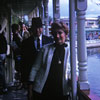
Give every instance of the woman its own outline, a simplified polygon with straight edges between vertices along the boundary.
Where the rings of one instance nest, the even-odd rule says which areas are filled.
[[[67,25],[61,22],[56,22],[51,25],[51,33],[54,38],[55,42],[56,43],[43,47],[45,48],[42,48],[32,68],[29,79],[30,83],[34,84],[33,85],[33,90],[34,90],[33,99],[38,100],[44,99],[47,100],[48,98],[52,100],[67,100],[67,96],[69,92],[68,81],[68,73],[66,76],[66,72],[68,72],[68,64],[69,54],[68,45],[69,44],[65,43],[68,36],[68,29]],[[30,89],[32,86],[32,85],[30,85]]]
[[[12,24],[12,30],[13,36],[12,40],[11,45],[13,51],[15,63],[15,68],[16,72],[15,75],[16,83],[18,80],[18,83],[21,79],[21,74],[20,76],[21,72],[21,44],[23,39],[22,38],[20,34],[20,28],[18,24]],[[21,87],[20,84],[21,86],[20,82],[19,85],[18,89]]]

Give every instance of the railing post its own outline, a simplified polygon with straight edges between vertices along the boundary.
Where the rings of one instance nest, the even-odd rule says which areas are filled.
[[[85,28],[85,11],[87,7],[87,0],[77,0],[77,5],[76,9],[77,13],[77,46],[78,58],[79,72],[79,76],[78,80],[79,84],[81,90],[89,90],[89,85],[87,77],[87,52],[86,43]]]

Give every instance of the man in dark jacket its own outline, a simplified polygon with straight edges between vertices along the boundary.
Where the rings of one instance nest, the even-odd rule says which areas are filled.
[[[31,36],[27,39],[23,40],[22,45],[21,52],[22,50],[22,74],[21,72],[22,77],[20,78],[22,78],[22,82],[25,83],[27,83],[29,76],[30,71],[33,64],[35,60],[40,49],[41,48],[45,45],[52,43],[53,43],[53,39],[49,37],[42,34],[42,29],[43,31],[42,27],[42,23],[41,18],[37,17],[32,19],[31,34],[30,32]]]

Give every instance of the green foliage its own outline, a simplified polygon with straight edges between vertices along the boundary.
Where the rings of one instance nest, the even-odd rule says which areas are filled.
[[[20,20],[20,18],[14,15],[12,17],[12,24],[14,24],[14,23],[18,24]]]

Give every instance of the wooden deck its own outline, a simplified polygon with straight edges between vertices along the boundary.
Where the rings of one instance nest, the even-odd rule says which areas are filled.
[[[95,94],[90,90],[80,90],[78,86],[78,100],[100,100],[100,97]]]

